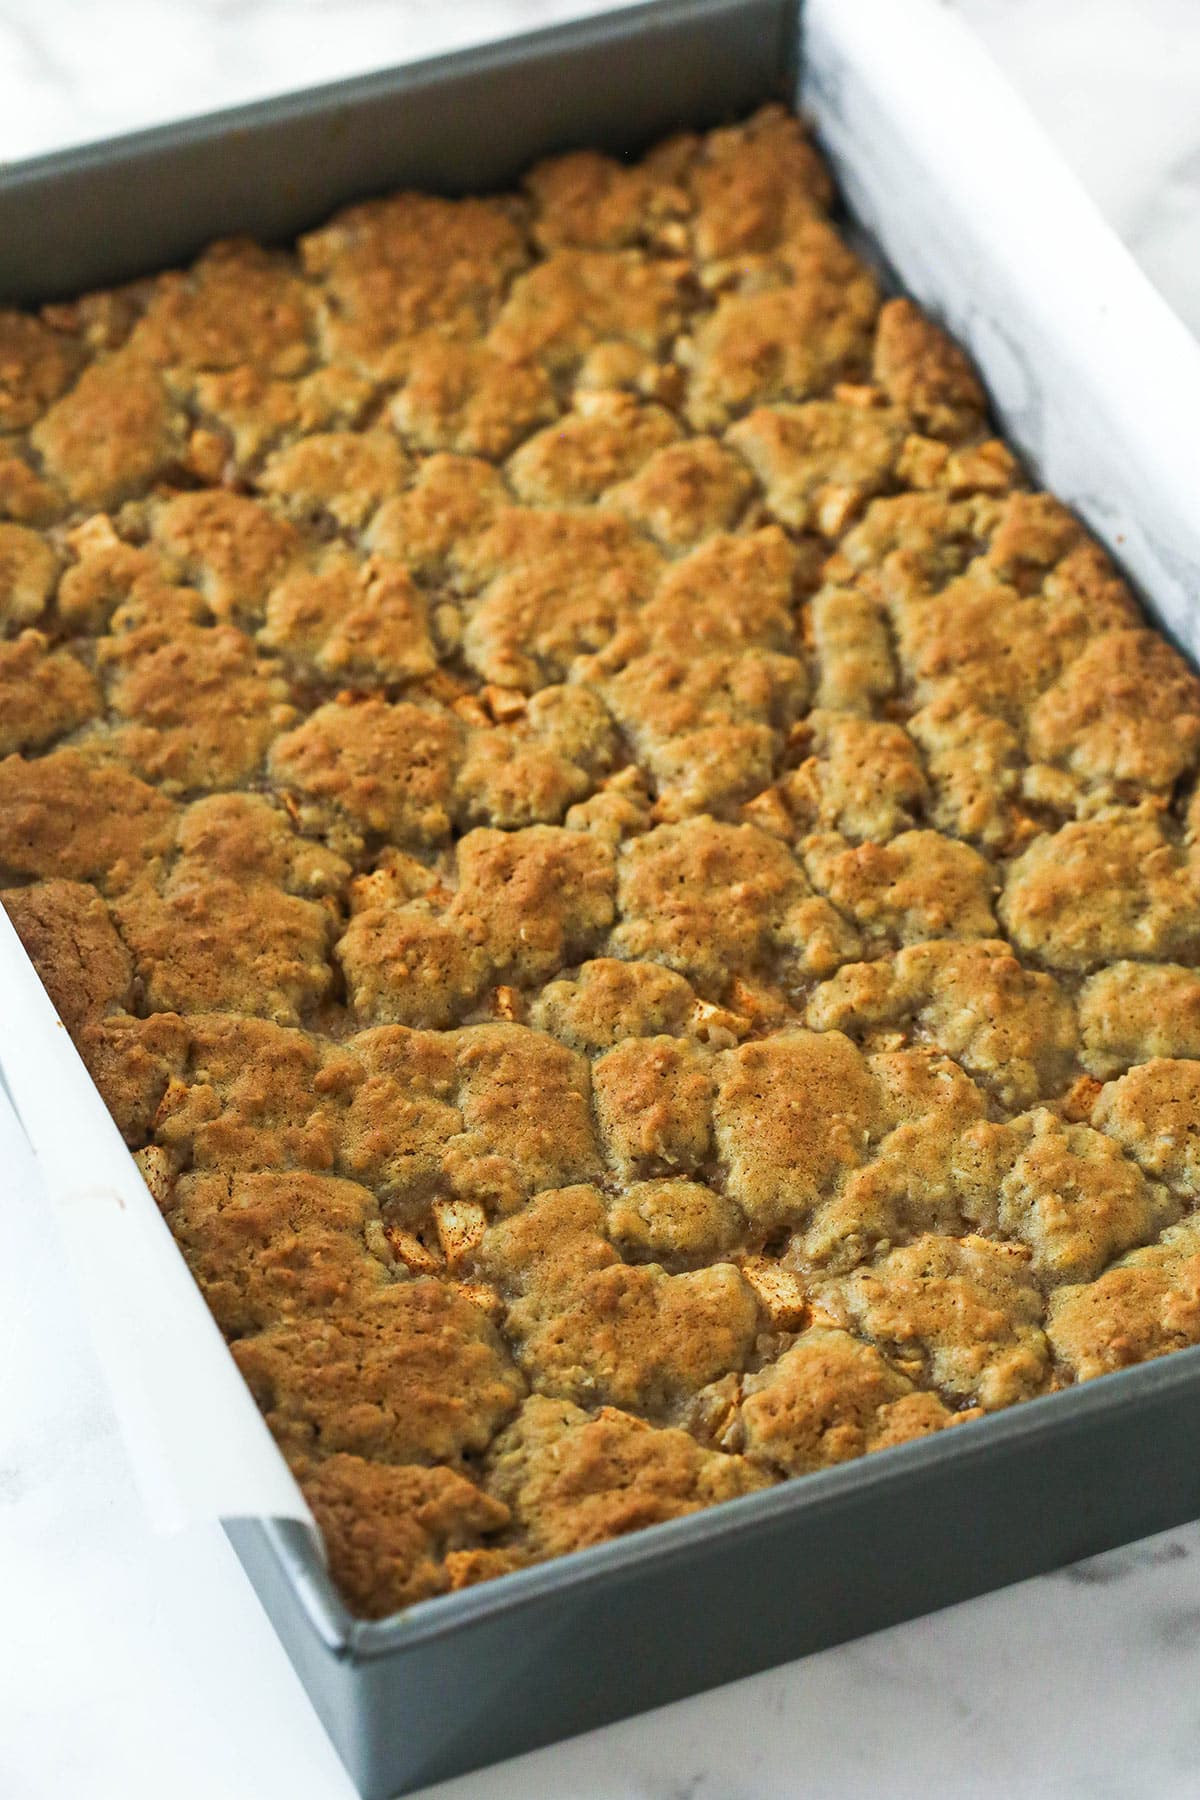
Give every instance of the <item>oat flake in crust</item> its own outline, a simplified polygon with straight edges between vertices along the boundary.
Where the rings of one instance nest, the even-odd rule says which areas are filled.
[[[742,123],[670,139],[634,164],[583,151],[539,163],[512,195],[458,201],[406,193],[351,206],[287,250],[216,244],[191,266],[37,314],[0,310],[0,893],[316,1514],[348,1604],[369,1617],[839,1463],[1200,1340],[1200,682],[1147,622],[1105,553],[990,432],[984,391],[963,353],[908,299],[888,299],[831,223],[831,181],[797,120],[771,106]]]

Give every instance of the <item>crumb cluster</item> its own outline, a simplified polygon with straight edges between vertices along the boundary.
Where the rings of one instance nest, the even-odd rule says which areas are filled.
[[[737,127],[670,139],[634,165],[579,152],[537,166],[513,196],[449,200],[409,193],[352,207],[284,252],[222,242],[187,269],[0,321],[0,865],[3,901],[139,1164],[321,1526],[349,1604],[370,1617],[1200,1341],[1200,682],[1147,622],[1102,550],[990,432],[984,394],[965,357],[912,302],[887,299],[832,224],[830,179],[796,120],[772,107]]]

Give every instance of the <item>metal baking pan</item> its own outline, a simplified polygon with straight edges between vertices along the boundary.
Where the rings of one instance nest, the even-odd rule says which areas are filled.
[[[928,68],[932,48],[970,58],[937,0],[675,0],[17,166],[0,174],[0,296],[29,301],[64,295],[178,262],[221,233],[291,236],[349,200],[405,184],[448,192],[498,188],[543,153],[586,144],[626,152],[682,126],[708,126],[774,96],[803,96],[878,258],[968,339],[989,380],[1001,421],[1038,474],[1080,509],[1134,576],[1158,621],[1195,649],[1190,600],[1199,590],[1196,526],[1200,508],[1181,505],[1173,446],[1185,444],[1189,396],[1200,393],[1200,362],[1067,183],[1056,229],[1086,238],[1085,270],[1104,272],[1101,311],[1054,266],[1055,239],[1040,246],[1048,304],[1005,280],[1019,241],[1038,252],[1038,218],[1003,219],[1007,174],[977,175],[991,195],[973,196],[945,143],[940,96],[958,91],[945,66]],[[902,1447],[364,1624],[338,1600],[305,1527],[271,1520],[230,1521],[226,1530],[333,1740],[367,1800],[380,1800],[1176,1525],[1200,1513],[1200,1350],[1191,1350]],[[869,37],[912,55],[912,119],[884,109],[860,52]],[[1097,340],[1113,293],[1140,321],[1118,367],[1082,367],[1070,346]],[[1125,405],[1150,341],[1174,353],[1174,378],[1145,419]],[[979,62],[969,66],[983,136],[997,105],[1018,138],[1030,129],[1009,97],[999,102]],[[1066,177],[1047,169],[1048,210]]]

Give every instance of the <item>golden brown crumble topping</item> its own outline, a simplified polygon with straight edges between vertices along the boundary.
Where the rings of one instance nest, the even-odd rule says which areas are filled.
[[[1105,554],[990,433],[985,394],[963,353],[908,299],[888,299],[830,222],[831,181],[798,122],[772,106],[737,126],[669,139],[636,164],[581,151],[538,164],[513,196],[455,201],[407,193],[350,207],[288,251],[219,243],[190,267],[37,313],[0,312],[0,893],[313,1507],[346,1599],[368,1617],[934,1431],[1200,1339],[1200,681],[1151,629]]]

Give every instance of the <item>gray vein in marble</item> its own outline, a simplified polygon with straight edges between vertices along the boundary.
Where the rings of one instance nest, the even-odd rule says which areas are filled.
[[[1102,1554],[1067,1568],[1061,1573],[1066,1580],[1084,1586],[1110,1586],[1124,1581],[1146,1569],[1155,1569],[1186,1560],[1190,1553],[1188,1544],[1179,1537],[1150,1540]]]

